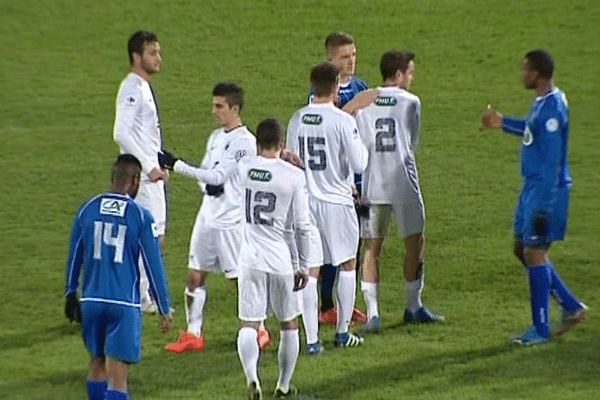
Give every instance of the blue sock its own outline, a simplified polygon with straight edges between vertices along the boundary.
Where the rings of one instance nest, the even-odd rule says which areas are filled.
[[[104,400],[129,400],[129,396],[127,392],[123,392],[118,390],[112,389],[105,391],[105,395]]]
[[[323,312],[328,310],[334,307],[333,296],[333,290],[335,283],[337,268],[330,264],[321,266],[321,311]]]
[[[88,396],[89,400],[103,400],[105,393],[107,389],[107,381],[93,381],[87,380],[87,388]]]
[[[527,267],[529,277],[530,293],[530,297],[533,323],[537,330],[538,334],[544,337],[549,337],[548,305],[550,286],[550,271],[547,264]]]
[[[548,268],[550,272],[551,280],[550,289],[551,289],[550,293],[556,300],[565,310],[572,311],[581,308],[581,304],[572,294],[568,289],[555,269],[553,265],[549,263]]]

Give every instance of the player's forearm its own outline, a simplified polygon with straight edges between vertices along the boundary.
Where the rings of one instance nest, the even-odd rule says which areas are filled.
[[[224,183],[227,177],[227,171],[220,168],[214,169],[209,169],[192,167],[179,159],[174,165],[173,170],[176,172],[186,176],[203,182],[212,185],[220,185]]]
[[[149,157],[132,137],[127,128],[119,126],[116,126],[114,133],[114,140],[119,146],[122,152],[134,155],[139,160],[142,165],[142,171],[145,175],[149,174],[152,169],[160,167],[158,163],[158,157]]]
[[[309,231],[306,227],[305,229],[296,229],[296,236],[298,251],[298,272],[302,274],[308,274],[309,270],[308,260],[309,252]]]
[[[512,134],[518,136],[523,136],[526,126],[526,120],[522,118],[518,118],[507,116],[503,116],[501,122],[501,126],[504,131]]]

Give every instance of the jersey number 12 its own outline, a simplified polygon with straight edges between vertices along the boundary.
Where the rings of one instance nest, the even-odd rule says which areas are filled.
[[[248,223],[252,223],[270,226],[273,226],[273,218],[263,218],[262,213],[269,213],[275,211],[276,196],[273,192],[256,191],[253,197],[251,189],[246,189],[246,220]],[[255,203],[254,207],[251,206],[254,201]]]

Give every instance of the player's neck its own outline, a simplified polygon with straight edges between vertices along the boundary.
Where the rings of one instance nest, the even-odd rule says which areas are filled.
[[[148,82],[150,81],[150,74],[144,70],[141,66],[134,66],[136,65],[132,66],[131,71],[132,72],[137,75],[143,79]]]
[[[265,149],[260,151],[260,156],[261,156],[265,158],[272,159],[280,158],[279,157],[281,150],[282,149]]]
[[[344,76],[340,76],[340,85],[345,85],[350,82],[351,79],[353,75],[346,75]]]
[[[535,87],[535,91],[537,95],[537,96],[541,97],[546,95],[547,94],[552,90],[553,86],[553,82],[550,78],[550,80],[541,80],[539,84]]]
[[[333,103],[335,98],[335,93],[332,93],[332,94],[325,96],[315,96],[312,101],[313,104],[320,104]]]
[[[222,128],[226,131],[231,131],[242,126],[243,126],[243,124],[241,120],[241,118],[237,117],[231,121],[228,121],[226,124],[222,125]]]

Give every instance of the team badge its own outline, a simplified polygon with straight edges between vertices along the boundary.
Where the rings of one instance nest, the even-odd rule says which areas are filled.
[[[557,119],[553,118],[551,118],[547,120],[545,124],[546,130],[549,132],[554,132],[558,130],[558,126],[559,126]]]
[[[396,98],[392,97],[377,97],[374,102],[377,106],[393,106],[397,104],[397,102]]]
[[[110,215],[122,217],[124,216],[127,204],[127,202],[123,200],[114,199],[110,198],[105,198],[101,201],[99,213],[105,215]]]
[[[235,154],[236,163],[238,161],[246,155],[246,150],[241,149],[243,150],[238,150]]]
[[[310,125],[319,125],[322,123],[323,119],[322,115],[317,114],[306,114],[302,116],[302,123]]]
[[[252,180],[256,181],[267,182],[271,180],[272,176],[271,172],[264,170],[256,169],[252,169],[248,171],[248,177]]]
[[[126,104],[130,106],[134,106],[136,102],[136,100],[134,96],[128,96],[126,99]]]

